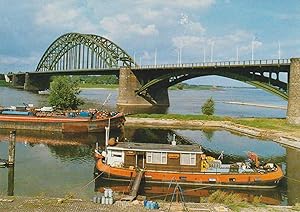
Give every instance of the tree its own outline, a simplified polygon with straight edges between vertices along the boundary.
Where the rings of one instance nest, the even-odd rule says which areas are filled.
[[[182,83],[180,83],[176,85],[177,87],[177,89],[182,90],[183,90],[184,86],[184,84]]]
[[[201,109],[202,109],[202,113],[206,115],[213,115],[215,111],[215,109],[214,104],[215,104],[211,96],[202,106]]]
[[[77,109],[78,106],[84,103],[81,99],[76,96],[80,93],[80,90],[77,81],[73,81],[71,78],[63,76],[59,76],[54,79],[51,83],[50,88],[50,94],[48,100],[50,105],[55,106],[62,109]]]

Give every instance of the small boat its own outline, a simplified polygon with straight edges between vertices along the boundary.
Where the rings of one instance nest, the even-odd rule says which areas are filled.
[[[38,94],[43,95],[49,95],[50,94],[50,90],[48,89],[44,90],[42,90],[38,91]]]
[[[102,153],[97,147],[95,150],[96,165],[95,167],[99,174],[101,171],[107,177],[111,179],[120,181],[125,180],[133,180],[141,170],[144,174],[144,181],[149,183],[168,184],[175,181],[181,185],[207,185],[215,187],[257,188],[275,188],[283,177],[283,173],[280,167],[276,164],[272,163],[260,164],[255,153],[250,152],[246,161],[229,164],[223,164],[220,159],[216,159],[203,153],[201,146],[197,145],[175,145],[173,140],[173,145],[165,144],[118,142],[114,145],[107,145],[105,150]]]
[[[0,168],[8,166],[8,160],[4,159],[0,159]]]
[[[68,133],[87,132],[102,132],[106,126],[110,123],[111,127],[115,129],[124,127],[125,117],[123,113],[115,112],[109,112],[93,110],[87,111],[67,111],[55,112],[52,107],[44,107],[39,109],[35,109],[30,107],[24,106],[13,106],[9,108],[0,108],[0,124],[1,128],[8,129],[38,130],[43,131],[52,131]]]

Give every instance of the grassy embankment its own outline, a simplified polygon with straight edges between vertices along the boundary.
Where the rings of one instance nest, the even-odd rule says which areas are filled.
[[[218,116],[196,115],[192,115],[170,114],[137,114],[135,115],[130,115],[131,117],[142,118],[168,119],[185,120],[200,120],[221,121],[230,121],[234,123],[243,125],[251,127],[254,127],[262,129],[276,130],[284,132],[288,132],[297,133],[299,134],[300,130],[300,126],[292,125],[287,123],[286,119],[266,118],[240,118],[226,117]]]
[[[4,80],[0,80],[0,87],[8,87],[9,85],[9,83],[8,83]]]

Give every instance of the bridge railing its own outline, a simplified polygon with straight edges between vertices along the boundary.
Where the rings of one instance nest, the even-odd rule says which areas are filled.
[[[267,59],[265,60],[256,60],[236,61],[229,61],[211,62],[191,63],[171,64],[148,65],[137,66],[135,66],[142,69],[161,68],[175,68],[180,67],[184,68],[203,67],[221,67],[240,66],[253,66],[258,65],[256,66],[265,65],[286,65],[290,64],[290,59]]]

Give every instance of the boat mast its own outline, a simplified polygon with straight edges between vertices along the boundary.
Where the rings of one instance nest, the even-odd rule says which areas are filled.
[[[111,95],[111,93],[109,93],[102,105],[100,109],[100,111],[101,111],[106,103],[109,99],[109,98]]]
[[[105,135],[105,151],[106,155],[105,159],[105,163],[107,163],[107,153],[108,155],[107,148],[109,139],[110,127],[110,117],[108,121],[108,126],[106,127],[105,128],[106,135],[105,133],[106,137]]]

